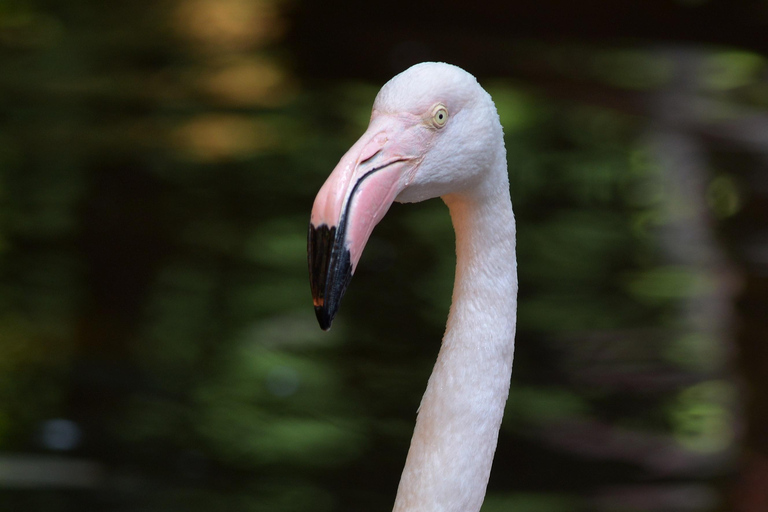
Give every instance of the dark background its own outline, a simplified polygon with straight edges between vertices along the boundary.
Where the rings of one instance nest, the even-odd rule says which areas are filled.
[[[364,130],[378,88],[393,75],[422,60],[450,61],[474,73],[495,99],[505,131],[512,195],[518,222],[520,295],[515,374],[484,512],[659,511],[768,511],[767,311],[768,287],[768,1],[400,2],[197,0],[117,2],[0,1],[0,509],[26,511],[113,510],[384,511],[392,507],[418,404],[444,329],[453,278],[453,232],[442,202],[394,206],[374,233],[330,334],[316,326],[306,272],[306,229],[313,197],[342,154]]]

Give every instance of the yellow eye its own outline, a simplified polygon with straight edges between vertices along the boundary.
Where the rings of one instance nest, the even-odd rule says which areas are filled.
[[[433,112],[432,121],[433,125],[437,128],[441,128],[446,125],[448,118],[448,114],[447,109],[443,104],[439,104],[434,107]]]

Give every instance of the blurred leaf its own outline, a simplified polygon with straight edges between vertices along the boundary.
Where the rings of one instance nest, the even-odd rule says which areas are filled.
[[[300,269],[304,273],[307,263],[307,234],[308,220],[305,216],[297,219],[280,218],[270,222],[263,222],[259,229],[246,243],[246,251],[249,257],[260,264],[277,269],[290,270]]]
[[[696,270],[681,266],[664,266],[647,270],[630,276],[627,280],[628,291],[639,299],[651,302],[679,299],[710,293],[715,289],[711,277]]]
[[[572,496],[561,495],[525,493],[503,494],[496,494],[494,493],[487,496],[482,508],[482,512],[573,512],[578,509],[575,503],[579,501]]]
[[[592,71],[600,79],[613,86],[630,89],[652,89],[659,88],[670,80],[672,71],[672,63],[649,50],[637,49],[617,49],[615,50],[605,50],[596,52],[592,64]]]
[[[716,337],[702,333],[690,333],[674,339],[666,348],[663,354],[670,361],[691,371],[716,371],[726,358],[725,349]]]
[[[521,90],[507,83],[493,82],[484,87],[492,97],[497,109],[501,123],[504,128],[505,134],[509,134],[523,130],[536,122],[538,112],[536,111],[537,103],[527,94]]]
[[[679,443],[688,449],[696,452],[711,453],[721,452],[730,446],[734,441],[736,436],[734,420],[732,413],[733,400],[736,395],[736,389],[732,383],[720,380],[703,382],[690,387],[680,392],[670,411],[675,437]]]
[[[739,51],[720,51],[707,56],[707,66],[704,71],[703,82],[705,86],[713,90],[726,90],[744,86],[760,80],[760,73],[766,69],[766,58],[755,53]]]
[[[570,419],[588,414],[590,407],[584,397],[572,392],[557,388],[545,388],[528,386],[517,384],[511,387],[505,415],[505,424],[509,426],[521,423],[538,426]]]
[[[741,208],[741,199],[739,191],[733,179],[727,175],[721,175],[714,178],[710,183],[707,189],[707,203],[711,209],[718,218],[726,218],[735,215]]]

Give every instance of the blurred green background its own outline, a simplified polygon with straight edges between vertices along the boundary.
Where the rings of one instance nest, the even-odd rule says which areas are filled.
[[[419,60],[451,61],[476,75],[496,101],[505,132],[519,237],[520,299],[515,374],[484,512],[768,511],[768,307],[768,2],[715,0],[458,2],[249,0],[88,1],[0,0],[0,509],[15,511],[390,511],[419,402],[439,347],[449,304],[455,264],[451,223],[442,201],[395,206],[373,234],[331,333],[321,333],[314,318],[306,269],[306,230],[313,197],[347,147],[365,130],[374,95],[387,79]]]

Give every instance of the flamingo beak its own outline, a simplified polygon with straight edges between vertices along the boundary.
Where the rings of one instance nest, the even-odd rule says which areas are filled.
[[[365,245],[375,225],[382,219],[397,196],[407,185],[420,160],[418,156],[418,130],[412,130],[417,125],[403,118],[382,116],[373,119],[367,131],[342,158],[318,193],[313,206],[308,235],[308,259],[311,289],[316,315],[322,330],[329,330],[338,310],[341,299],[355,271]]]

